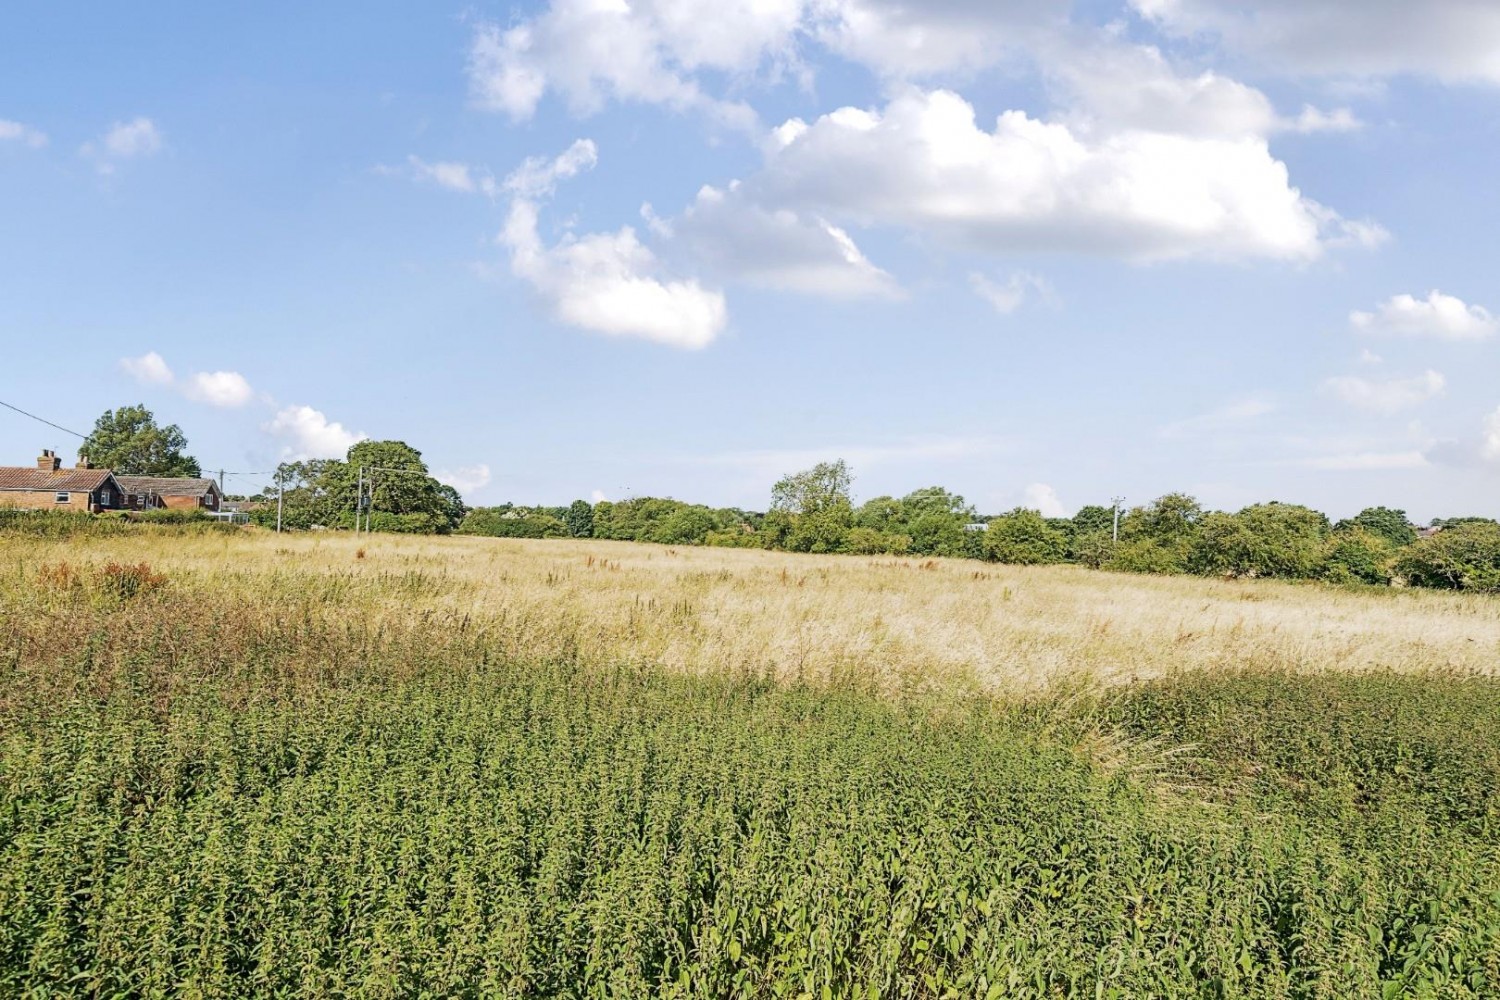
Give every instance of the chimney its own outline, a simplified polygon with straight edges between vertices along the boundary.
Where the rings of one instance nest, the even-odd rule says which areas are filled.
[[[61,466],[61,461],[52,450],[43,450],[37,461],[37,468],[42,471],[51,472],[59,471]]]
[[[80,452],[78,455],[75,467],[76,469],[85,470],[92,468],[86,454]]]

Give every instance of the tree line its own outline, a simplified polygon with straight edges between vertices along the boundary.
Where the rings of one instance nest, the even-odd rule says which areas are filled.
[[[258,524],[296,529],[354,527],[358,510],[373,530],[520,538],[594,538],[667,544],[737,547],[813,553],[970,558],[1020,565],[1073,564],[1114,571],[1408,585],[1500,593],[1500,522],[1471,516],[1435,521],[1422,538],[1402,510],[1374,506],[1338,523],[1312,508],[1272,501],[1229,512],[1206,510],[1194,497],[1178,492],[1121,512],[1098,505],[1085,506],[1071,517],[1048,517],[1026,507],[991,516],[981,515],[961,496],[938,486],[853,504],[851,471],[843,460],[821,463],[777,481],[766,512],[711,507],[657,496],[613,501],[576,500],[568,506],[466,506],[456,490],[433,477],[419,451],[400,441],[361,441],[343,458],[282,463],[275,474],[282,498],[278,511],[276,487],[250,499],[262,501],[251,515]],[[198,463],[185,453],[186,439],[176,425],[160,428],[144,406],[105,412],[83,448],[97,466],[146,475],[198,475]],[[371,470],[362,489],[360,469]]]
[[[1120,512],[1098,505],[1085,506],[1071,517],[1048,517],[1024,507],[994,516],[981,515],[961,496],[936,485],[899,497],[879,496],[855,506],[847,464],[835,460],[785,477],[774,486],[766,513],[691,504],[667,498],[647,497],[592,503],[580,499],[565,507],[490,507],[470,509],[456,530],[465,534],[521,538],[588,537],[669,544],[741,547],[812,553],[971,558],[1018,565],[1073,564],[1114,571],[1418,586],[1500,593],[1500,521],[1474,517],[1440,520],[1421,538],[1403,510],[1373,506],[1337,523],[1309,507],[1272,501],[1229,512],[1207,510],[1188,494],[1174,493]]]

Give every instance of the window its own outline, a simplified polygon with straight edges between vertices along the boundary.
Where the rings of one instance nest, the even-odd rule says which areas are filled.
[[[108,507],[113,505],[113,499],[112,490],[106,489],[101,491],[100,498],[101,507],[102,506]]]
[[[55,496],[55,502],[65,504],[70,502],[71,496],[69,492],[58,491]]]

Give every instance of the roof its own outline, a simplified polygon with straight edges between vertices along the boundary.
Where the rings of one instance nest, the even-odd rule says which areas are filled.
[[[202,496],[218,489],[214,480],[206,478],[176,478],[122,475],[116,475],[116,479],[125,493],[130,494],[148,493],[163,496]]]
[[[91,492],[103,486],[113,478],[109,469],[62,469],[54,471],[40,469],[34,467],[0,467],[0,490],[51,492]]]

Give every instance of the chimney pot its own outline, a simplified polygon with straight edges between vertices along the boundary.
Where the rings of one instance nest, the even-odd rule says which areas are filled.
[[[44,449],[37,460],[37,468],[42,471],[53,472],[59,471],[61,467],[61,461],[52,450],[46,450]]]
[[[79,453],[76,464],[76,469],[86,470],[91,468],[91,466],[88,458],[84,453]]]

